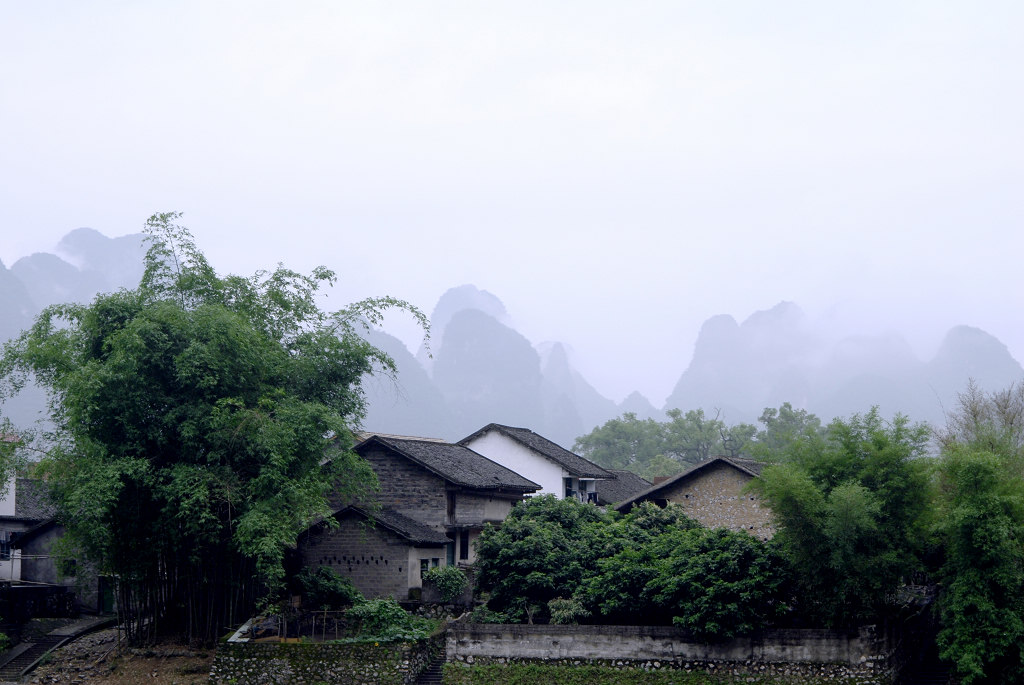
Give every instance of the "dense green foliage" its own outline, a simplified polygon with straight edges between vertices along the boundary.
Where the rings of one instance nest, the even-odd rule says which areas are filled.
[[[517,620],[532,620],[534,613],[545,608],[550,599],[571,597],[588,572],[594,565],[602,548],[601,539],[607,524],[607,516],[595,507],[581,504],[573,500],[559,500],[551,495],[532,498],[515,506],[500,528],[486,526],[477,542],[476,580],[478,587],[490,593],[489,607],[493,610],[505,613]]]
[[[468,584],[468,578],[465,572],[456,566],[443,566],[429,569],[424,575],[423,580],[431,582],[438,588],[442,601],[451,602],[464,592]]]
[[[749,632],[785,612],[786,565],[771,547],[746,534],[719,529],[708,531],[683,515],[676,505],[663,509],[647,502],[625,516],[604,515],[592,506],[546,496],[519,505],[501,529],[487,528],[478,543],[478,586],[491,594],[489,606],[515,620],[533,619],[536,612],[556,623],[593,622],[616,623],[677,623],[702,639],[717,639]]]
[[[47,390],[54,428],[41,469],[55,496],[69,536],[104,573],[119,577],[119,606],[133,639],[150,639],[161,633],[174,633],[195,641],[210,641],[251,612],[255,601],[282,586],[284,551],[311,521],[329,513],[328,496],[355,498],[375,485],[373,473],[352,451],[349,425],[363,414],[361,378],[376,369],[393,370],[392,360],[359,337],[359,327],[378,320],[384,308],[409,306],[391,299],[365,301],[330,316],[319,309],[315,299],[319,288],[334,281],[334,274],[320,267],[307,277],[281,267],[249,277],[218,276],[172,213],[151,217],[145,274],[139,288],[99,296],[89,305],[53,305],[42,312],[31,329],[5,346],[0,368],[3,396],[10,398],[31,378]]]
[[[392,597],[359,601],[346,612],[346,621],[352,626],[355,637],[364,640],[413,640],[426,638],[437,626],[439,621],[416,616],[406,611]]]
[[[1024,681],[1024,450],[1024,389],[1021,385],[987,395],[972,384],[960,397],[959,406],[949,415],[947,427],[939,435],[943,450],[939,475],[936,527],[945,552],[940,574],[944,588],[938,597],[941,625],[938,640],[942,656],[954,664],[963,683],[1018,683]]]
[[[775,538],[794,569],[803,614],[828,626],[846,626],[876,620],[891,608],[891,598],[905,577],[922,569],[923,522],[928,502],[928,475],[925,462],[921,461],[929,435],[927,428],[899,416],[887,423],[874,408],[869,413],[831,422],[824,435],[809,442],[791,455],[788,463],[766,469],[756,484],[772,509],[779,531]]]
[[[663,422],[647,419],[641,420],[632,412],[611,420],[576,440],[573,450],[604,467],[630,470],[648,479],[677,474],[689,466],[715,456],[749,456],[770,460],[782,458],[803,441],[816,439],[822,431],[819,419],[804,410],[796,410],[787,402],[777,409],[767,407],[759,420],[761,429],[749,424],[728,425],[717,416],[708,418],[702,410],[681,411],[676,408],[667,412],[668,421]]]
[[[303,605],[306,609],[333,610],[340,610],[354,605],[363,600],[362,595],[349,579],[340,575],[331,568],[324,566],[317,566],[316,568],[304,567],[294,577],[293,582],[301,593]]]

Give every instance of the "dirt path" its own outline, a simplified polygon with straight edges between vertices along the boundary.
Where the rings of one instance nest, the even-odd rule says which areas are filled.
[[[116,629],[107,629],[84,636],[54,652],[49,662],[40,666],[25,679],[32,684],[62,683],[82,683],[120,685],[134,685],[140,683],[150,683],[154,685],[196,685],[208,683],[208,676],[214,655],[213,650],[197,651],[181,645],[164,645],[143,649],[118,647]]]

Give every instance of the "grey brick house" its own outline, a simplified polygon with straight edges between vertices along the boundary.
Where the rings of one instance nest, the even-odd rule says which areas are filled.
[[[354,450],[369,462],[381,484],[375,502],[360,506],[341,507],[333,514],[339,525],[335,528],[318,523],[300,536],[298,551],[303,564],[311,567],[326,566],[351,579],[365,596],[392,596],[404,600],[413,588],[421,588],[421,574],[431,567],[471,563],[474,559],[473,543],[486,523],[500,523],[523,496],[541,489],[539,485],[465,447],[434,439],[374,434],[355,446]]]

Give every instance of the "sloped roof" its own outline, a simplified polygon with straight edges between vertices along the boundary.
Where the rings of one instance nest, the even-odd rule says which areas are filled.
[[[672,487],[681,481],[697,475],[701,472],[717,464],[726,464],[741,471],[754,478],[760,475],[765,464],[752,459],[733,457],[718,456],[706,460],[673,477],[632,496],[616,505],[615,509],[621,511],[627,511],[638,501],[657,498],[658,494]]]
[[[578,478],[586,478],[609,479],[614,477],[611,473],[590,461],[562,447],[527,428],[513,427],[491,423],[458,442],[459,445],[464,445],[492,430],[496,431],[520,443],[563,467],[571,475]]]
[[[15,516],[21,518],[41,521],[54,516],[56,508],[50,499],[47,489],[43,481],[26,478],[17,478],[15,485]]]
[[[380,444],[408,458],[456,485],[477,489],[507,489],[522,492],[533,492],[542,488],[538,484],[464,446],[450,443],[412,438],[399,438],[376,434],[355,447],[356,452],[360,452],[372,444]]]
[[[394,532],[414,544],[421,545],[444,545],[451,541],[444,533],[438,531],[396,511],[388,509],[382,509],[371,513],[361,508],[352,506],[339,511],[334,515],[338,515],[348,511],[353,511],[373,522]]]
[[[651,487],[651,483],[640,476],[630,471],[610,469],[609,470],[615,477],[611,479],[598,481],[596,485],[598,496],[598,504],[609,505],[624,501],[635,495],[640,493]]]

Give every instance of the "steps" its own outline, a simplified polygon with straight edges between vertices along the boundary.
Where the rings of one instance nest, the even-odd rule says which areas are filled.
[[[445,661],[443,657],[432,662],[419,676],[416,681],[416,685],[441,685],[443,681],[442,679],[443,667]]]
[[[430,663],[425,670],[421,672],[416,681],[416,685],[442,685],[443,666],[446,662],[446,649],[442,646],[441,650]]]
[[[67,635],[50,635],[39,637],[33,642],[20,645],[18,650],[12,653],[12,657],[0,667],[0,680],[16,681],[33,668],[46,654],[62,645],[70,639]]]

